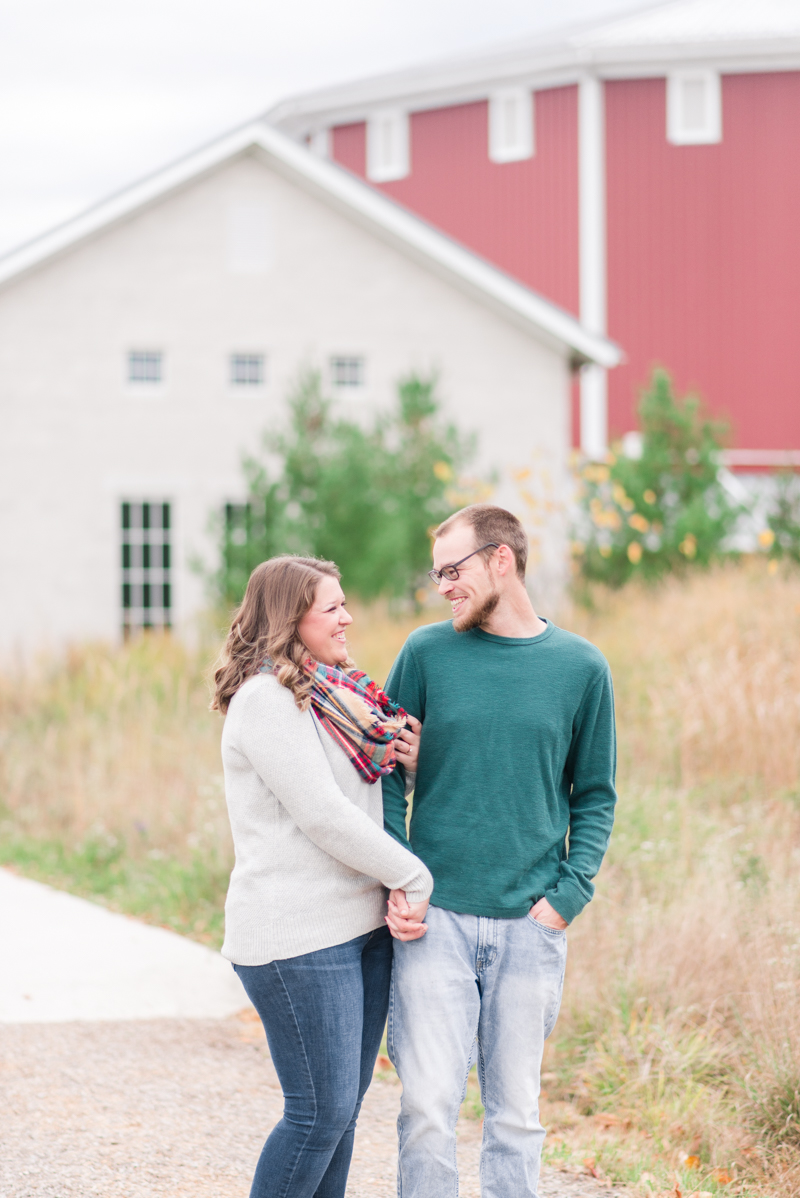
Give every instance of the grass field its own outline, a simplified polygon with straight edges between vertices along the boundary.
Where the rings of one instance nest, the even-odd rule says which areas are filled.
[[[734,1193],[789,1198],[800,1193],[800,736],[800,574],[773,574],[757,563],[647,590],[597,595],[595,609],[560,612],[559,622],[594,641],[609,656],[615,680],[620,752],[618,821],[594,901],[573,927],[563,1009],[546,1055],[544,1115],[548,1158],[629,1182],[645,1193]],[[0,861],[23,872],[217,945],[230,853],[218,750],[220,719],[207,711],[212,649],[190,652],[169,639],[154,637],[114,649],[89,645],[0,682]],[[351,652],[362,667],[382,679],[412,625],[374,610],[356,613]],[[479,1098],[471,1089],[467,1102],[479,1116]]]

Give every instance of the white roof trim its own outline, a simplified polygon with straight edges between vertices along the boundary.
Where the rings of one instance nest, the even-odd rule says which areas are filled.
[[[609,340],[586,330],[575,317],[554,305],[440,233],[340,167],[321,160],[283,134],[259,121],[237,130],[98,205],[83,214],[0,259],[0,284],[6,283],[123,220],[237,156],[254,151],[265,156],[271,168],[316,195],[465,292],[487,304],[519,326],[581,359],[611,368],[622,360],[622,351]]]
[[[587,71],[608,79],[664,76],[678,65],[700,63],[724,74],[800,70],[800,25],[794,0],[663,0],[643,10],[566,29],[538,38],[498,47],[487,53],[463,55],[287,98],[267,112],[267,120],[296,137],[320,127],[363,120],[374,105],[391,103],[415,111],[484,99],[497,87],[515,85],[543,89],[577,82]]]

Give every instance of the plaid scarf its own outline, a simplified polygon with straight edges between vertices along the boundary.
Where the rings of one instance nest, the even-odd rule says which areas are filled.
[[[321,724],[348,756],[359,774],[370,784],[393,771],[396,765],[395,738],[406,722],[406,712],[391,700],[364,672],[353,669],[343,670],[308,659],[304,666],[312,678],[311,705]],[[273,672],[272,664],[267,658],[261,668],[261,672]]]

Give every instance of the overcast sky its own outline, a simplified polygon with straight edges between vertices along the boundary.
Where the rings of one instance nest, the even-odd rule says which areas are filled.
[[[0,253],[5,252],[139,177],[259,113],[284,95],[531,35],[559,25],[649,6],[653,0],[494,0],[238,0],[3,0],[0,10]]]

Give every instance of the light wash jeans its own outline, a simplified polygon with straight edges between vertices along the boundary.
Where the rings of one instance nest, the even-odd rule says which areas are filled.
[[[480,1170],[482,1198],[536,1198],[544,1131],[537,1116],[543,1044],[554,1028],[561,1000],[567,949],[566,934],[546,928],[530,918],[498,919],[456,913],[431,905],[426,918],[429,930],[419,941],[395,942],[389,1013],[388,1051],[403,1085],[399,1130],[398,1198],[457,1198],[456,1125],[477,1036],[477,1063],[485,1115]]]

